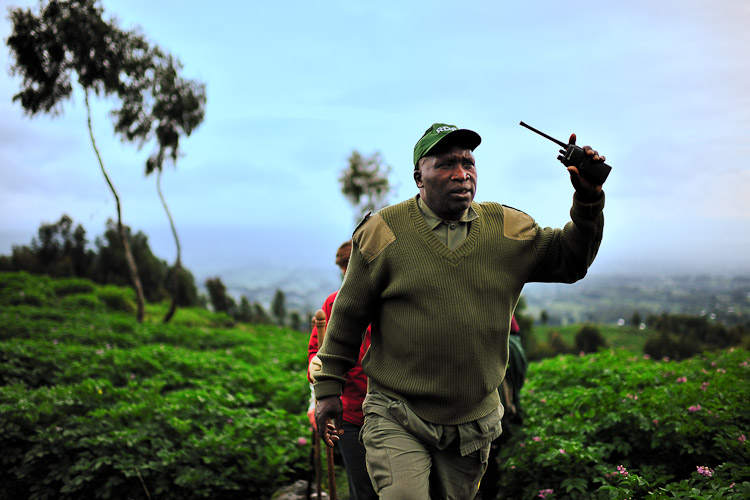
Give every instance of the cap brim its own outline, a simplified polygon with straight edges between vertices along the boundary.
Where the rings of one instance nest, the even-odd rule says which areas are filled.
[[[445,144],[466,146],[473,151],[477,147],[481,144],[481,137],[474,131],[467,129],[458,129],[448,134],[432,147],[434,148],[438,144],[445,145]]]

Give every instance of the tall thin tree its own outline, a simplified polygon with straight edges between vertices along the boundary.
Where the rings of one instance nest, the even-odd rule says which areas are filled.
[[[28,9],[10,9],[12,32],[7,41],[13,60],[10,73],[22,76],[22,90],[12,98],[20,103],[25,113],[31,116],[44,113],[54,116],[60,113],[63,101],[71,98],[73,91],[73,74],[84,93],[89,134],[101,171],[115,199],[118,230],[125,253],[131,281],[136,293],[138,322],[144,318],[144,296],[135,261],[129,246],[122,221],[121,200],[107,172],[95,141],[91,118],[89,94],[126,97],[133,82],[145,81],[152,56],[147,42],[137,31],[122,31],[114,21],[103,21],[103,10],[96,0],[51,0],[40,3],[38,15]]]
[[[115,114],[117,118],[115,130],[128,140],[138,142],[139,146],[155,138],[157,143],[155,150],[147,159],[145,172],[147,176],[157,171],[157,192],[168,219],[177,250],[175,262],[171,271],[171,306],[162,321],[167,322],[173,317],[178,304],[180,275],[182,271],[180,242],[174,221],[161,188],[161,181],[165,160],[169,159],[175,165],[180,153],[179,146],[180,137],[190,135],[203,121],[205,114],[206,93],[204,84],[180,77],[181,63],[169,55],[164,54],[159,48],[154,48],[147,80],[131,85],[123,105]]]

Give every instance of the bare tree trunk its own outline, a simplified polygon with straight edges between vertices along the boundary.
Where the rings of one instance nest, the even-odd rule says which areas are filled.
[[[159,166],[157,176],[157,189],[159,196],[168,218],[175,242],[177,251],[176,260],[172,270],[171,294],[172,298],[170,308],[163,319],[163,323],[168,323],[171,319],[176,311],[177,307],[179,288],[179,275],[181,268],[181,248],[175,225],[173,219],[169,210],[161,189],[161,182],[162,168]]]
[[[126,261],[130,276],[136,294],[137,304],[137,322],[143,322],[144,316],[144,294],[141,282],[138,273],[137,268],[121,219],[121,207],[119,197],[106,171],[94,138],[91,121],[91,111],[88,96],[88,90],[84,88],[85,94],[85,102],[87,110],[87,120],[91,141],[103,174],[116,201],[118,231],[123,245]]]

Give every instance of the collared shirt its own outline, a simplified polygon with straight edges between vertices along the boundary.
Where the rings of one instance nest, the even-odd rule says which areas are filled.
[[[457,221],[440,219],[423,201],[420,196],[417,196],[418,205],[427,224],[440,241],[452,250],[456,249],[466,240],[471,222],[479,217],[475,210],[470,206],[461,216]]]

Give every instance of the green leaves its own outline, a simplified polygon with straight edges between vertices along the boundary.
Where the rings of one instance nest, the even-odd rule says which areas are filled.
[[[501,452],[501,488],[505,498],[535,498],[541,490],[554,489],[555,498],[723,498],[714,491],[730,496],[750,485],[747,470],[750,450],[745,437],[750,426],[750,417],[747,413],[747,389],[750,378],[749,353],[738,348],[707,354],[680,362],[656,361],[624,351],[609,351],[587,356],[563,356],[530,365],[527,382],[521,395],[527,418],[525,426]],[[695,472],[698,465],[716,470],[712,477],[705,477]],[[741,464],[727,472],[730,464]]]
[[[301,477],[306,469],[309,446],[300,447],[299,438],[308,436],[309,428],[305,414],[310,390],[305,375],[307,334],[270,327],[234,329],[217,329],[197,311],[190,316],[197,326],[154,323],[140,324],[128,316],[110,312],[105,307],[69,309],[66,300],[84,295],[100,302],[103,288],[96,287],[91,291],[74,283],[59,284],[50,278],[0,273],[0,290],[71,290],[56,299],[51,294],[45,307],[4,303],[0,312],[0,450],[0,498],[144,498],[144,485],[154,498],[267,498],[276,487]],[[131,292],[108,287],[105,293],[111,296]]]

